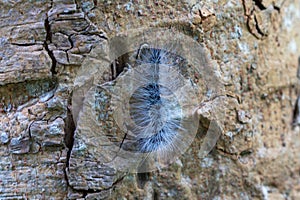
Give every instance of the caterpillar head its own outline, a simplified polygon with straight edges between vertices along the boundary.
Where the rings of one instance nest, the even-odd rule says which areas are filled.
[[[102,62],[97,64],[91,59],[87,59],[84,65],[86,69],[82,69],[75,81],[75,88],[73,96],[73,107],[79,108],[73,114],[77,127],[76,133],[84,143],[89,145],[99,161],[122,171],[139,172],[149,172],[169,165],[189,147],[198,131],[200,117],[208,118],[210,122],[200,153],[203,157],[213,148],[222,130],[221,126],[224,113],[221,104],[211,101],[222,94],[223,88],[216,77],[204,49],[194,40],[183,34],[171,29],[152,29],[150,30],[140,30],[112,38],[107,45],[109,54],[98,53]],[[111,79],[103,82],[104,69],[111,69]],[[91,73],[87,74],[88,69]]]

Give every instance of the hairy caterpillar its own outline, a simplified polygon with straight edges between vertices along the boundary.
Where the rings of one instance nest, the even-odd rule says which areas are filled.
[[[129,140],[127,147],[129,143],[132,150],[144,153],[161,150],[165,151],[167,149],[172,150],[176,149],[173,145],[173,140],[177,135],[178,129],[184,129],[181,126],[181,121],[183,117],[182,111],[179,103],[176,97],[173,93],[176,87],[181,87],[176,76],[173,80],[168,80],[167,87],[163,86],[165,80],[164,77],[173,73],[168,73],[173,67],[177,67],[178,62],[175,61],[177,56],[170,53],[165,50],[148,47],[148,45],[144,45],[140,48],[136,63],[145,67],[142,74],[140,71],[141,86],[135,90],[131,97],[129,102],[130,106],[130,115],[134,122],[134,126],[130,128],[132,132],[136,137],[132,142]]]
[[[197,116],[194,116],[192,110],[198,105],[196,91],[190,80],[186,79],[182,75],[185,60],[180,56],[166,48],[147,44],[142,44],[137,51],[136,58],[129,70],[120,75],[116,80],[115,92],[112,92],[112,104],[115,108],[115,118],[119,127],[125,126],[126,133],[120,145],[121,151],[131,154],[139,154],[140,164],[139,168],[145,168],[144,163],[146,159],[147,166],[157,162],[166,164],[170,162],[170,158],[175,158],[178,153],[187,148],[194,137],[198,125]]]
[[[84,138],[78,134],[76,137],[87,143],[95,154],[101,158],[101,162],[109,164],[122,171],[139,172],[147,172],[167,166],[171,163],[189,147],[197,132],[199,123],[199,114],[197,110],[200,104],[214,97],[220,87],[212,72],[202,48],[190,38],[180,33],[169,30],[153,30],[134,33],[130,36],[113,38],[109,44],[110,50],[109,61],[112,65],[112,81],[97,83],[97,77],[102,75],[101,66],[98,73],[96,69],[93,78],[94,82],[79,83],[84,86],[79,87],[88,89],[84,96],[83,107],[79,115],[75,112],[74,117],[77,121],[77,132],[87,135],[94,139]],[[214,145],[220,132],[215,134],[209,134],[205,139],[204,150],[200,149],[204,156]],[[214,106],[210,105],[201,110],[207,113],[214,110]],[[76,80],[81,81],[86,79],[85,73]],[[116,64],[118,58],[122,59]],[[91,66],[88,62],[85,66]]]

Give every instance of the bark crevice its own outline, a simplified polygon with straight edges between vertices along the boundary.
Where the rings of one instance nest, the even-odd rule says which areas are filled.
[[[51,68],[50,70],[53,76],[54,75],[56,74],[56,68],[57,62],[52,50],[50,50],[49,45],[52,41],[52,37],[51,26],[49,22],[48,15],[48,13],[44,23],[45,28],[46,32],[46,40],[44,42],[44,47],[48,54],[52,62]]]

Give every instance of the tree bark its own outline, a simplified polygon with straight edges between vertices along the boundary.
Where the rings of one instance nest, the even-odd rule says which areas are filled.
[[[300,199],[300,160],[299,153],[300,147],[298,94],[299,95],[297,74],[300,43],[299,27],[300,23],[300,0],[267,0],[209,1],[204,2],[179,0],[149,1],[64,0],[40,1],[0,1],[0,184],[0,199],[292,199]],[[196,40],[207,50],[212,66],[226,90],[227,104],[224,128],[214,149],[203,160],[199,153],[203,141],[198,133],[188,150],[167,168],[155,172],[139,174],[119,172],[115,169],[95,160],[93,147],[82,144],[80,139],[93,139],[86,135],[75,134],[76,122],[71,113],[79,113],[80,109],[72,107],[72,94],[77,74],[82,72],[87,59],[95,65],[110,65],[103,60],[93,59],[95,50],[99,49],[106,54],[108,40],[120,33],[136,29],[151,27],[173,28]],[[109,68],[100,68],[102,82],[117,74]],[[92,70],[85,74],[94,74]]]

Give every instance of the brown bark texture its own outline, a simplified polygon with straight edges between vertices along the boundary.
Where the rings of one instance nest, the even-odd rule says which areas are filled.
[[[300,105],[298,84],[299,80],[298,59],[300,52],[300,0],[209,0],[205,1],[171,0],[158,1],[136,0],[120,1],[98,0],[0,0],[0,199],[267,199],[282,199],[295,200],[300,199],[300,136],[298,124],[300,124]],[[79,113],[80,109],[72,107],[72,98],[76,76],[86,70],[86,75],[95,73],[85,63],[100,67],[100,83],[114,76],[110,63],[105,63],[105,59],[99,59],[99,53],[108,54],[108,41],[117,34],[136,29],[149,27],[164,28],[172,28],[189,36],[202,45],[210,58],[211,64],[219,80],[225,88],[226,106],[226,113],[221,135],[212,151],[203,159],[199,152],[203,141],[200,129],[189,149],[168,167],[152,172],[139,174],[122,172],[101,161],[101,152],[93,135],[82,134],[85,122],[76,123],[72,115],[75,111]],[[201,119],[204,129],[208,119]],[[83,128],[75,130],[78,123]]]

